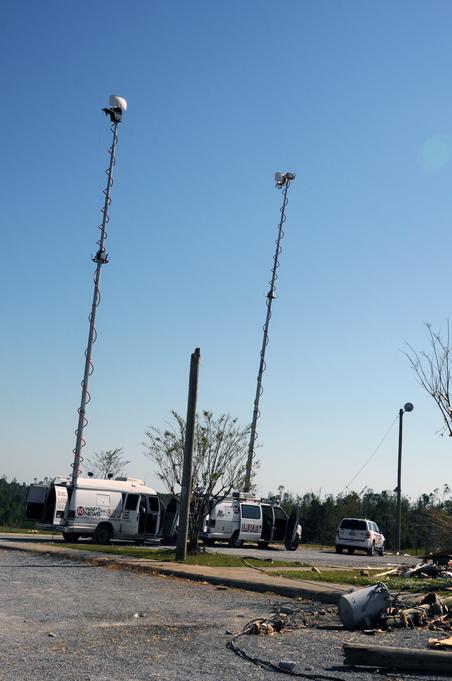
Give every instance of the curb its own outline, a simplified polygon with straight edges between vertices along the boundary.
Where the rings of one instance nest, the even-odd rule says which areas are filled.
[[[129,558],[118,556],[113,557],[105,554],[68,549],[49,545],[25,545],[19,542],[0,541],[0,549],[11,550],[47,555],[58,556],[65,559],[83,562],[100,567],[113,567],[156,576],[168,576],[192,581],[208,583],[217,586],[222,586],[263,593],[273,593],[292,598],[301,598],[318,601],[327,604],[337,604],[341,596],[354,590],[352,586],[338,585],[323,587],[324,583],[304,581],[296,582],[283,577],[259,573],[259,579],[252,568],[215,568],[203,569],[199,565],[200,570],[174,564],[154,561],[149,559]],[[225,573],[228,569],[246,571],[242,576]]]

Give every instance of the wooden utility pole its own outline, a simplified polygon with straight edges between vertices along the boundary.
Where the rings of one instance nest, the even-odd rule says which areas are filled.
[[[191,356],[188,399],[186,423],[184,449],[184,456],[182,482],[180,500],[178,532],[176,550],[176,560],[181,561],[185,560],[186,556],[190,506],[192,477],[192,463],[195,425],[198,379],[200,355],[200,349],[196,348],[194,352]]]

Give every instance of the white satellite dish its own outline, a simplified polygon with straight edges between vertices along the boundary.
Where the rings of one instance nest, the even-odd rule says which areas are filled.
[[[109,103],[111,107],[117,107],[124,111],[127,109],[127,101],[125,98],[115,95],[111,95],[109,99]]]

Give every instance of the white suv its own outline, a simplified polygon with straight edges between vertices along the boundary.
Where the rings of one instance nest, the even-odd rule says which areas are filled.
[[[344,548],[351,554],[357,549],[366,551],[369,556],[373,556],[377,552],[380,556],[384,556],[385,541],[385,537],[380,531],[376,523],[367,519],[345,518],[341,522],[336,531],[336,552],[341,554]]]

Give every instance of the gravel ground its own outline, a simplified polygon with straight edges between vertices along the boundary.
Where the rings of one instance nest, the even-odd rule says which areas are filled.
[[[31,681],[112,681],[140,681],[156,679],[167,681],[229,681],[285,678],[277,672],[265,670],[234,654],[226,645],[231,638],[227,631],[237,633],[252,619],[273,615],[281,603],[290,604],[282,598],[171,578],[143,575],[43,556],[4,550],[0,552],[0,623],[2,634],[0,641],[0,680]],[[273,636],[244,636],[239,639],[240,646],[252,656],[278,663],[282,660],[293,660],[298,664],[294,670],[308,674],[321,674],[343,680],[381,678],[431,680],[443,678],[438,676],[400,674],[392,675],[349,670],[342,666],[342,643],[351,641],[424,648],[428,637],[441,637],[440,633],[425,631],[397,630],[370,638],[361,632],[346,632],[341,626],[335,610],[315,603],[291,601],[290,606],[298,610],[294,618],[301,624],[305,619],[309,626]]]

